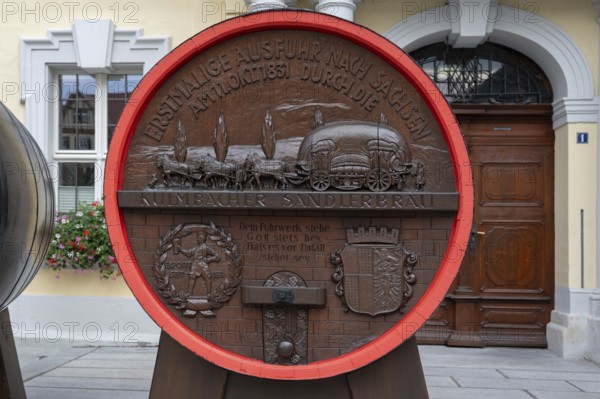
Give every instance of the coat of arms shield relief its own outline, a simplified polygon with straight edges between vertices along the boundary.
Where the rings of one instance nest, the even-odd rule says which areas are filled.
[[[374,316],[399,310],[412,295],[412,286],[416,281],[413,269],[418,262],[416,254],[401,246],[397,229],[375,228],[347,229],[347,243],[344,248],[331,254],[331,262],[336,268],[332,278],[336,283],[336,295],[340,297],[345,310],[367,314]]]

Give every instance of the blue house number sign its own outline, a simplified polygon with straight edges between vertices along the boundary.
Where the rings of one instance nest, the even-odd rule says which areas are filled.
[[[588,144],[588,133],[586,132],[578,132],[577,135],[577,143],[580,144]]]

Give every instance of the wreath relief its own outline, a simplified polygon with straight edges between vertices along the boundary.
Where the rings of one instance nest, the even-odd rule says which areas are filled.
[[[172,229],[160,240],[154,256],[154,272],[155,280],[158,291],[166,300],[170,304],[182,311],[182,315],[186,317],[194,317],[199,314],[205,317],[215,316],[214,311],[230,300],[241,280],[241,257],[238,251],[238,245],[232,240],[231,236],[210,222],[209,224],[181,224]]]

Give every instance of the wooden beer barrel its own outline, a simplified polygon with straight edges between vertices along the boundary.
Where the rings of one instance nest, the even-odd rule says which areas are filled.
[[[42,152],[28,131],[7,108],[4,104],[0,104],[0,311],[7,307],[26,287],[43,263],[50,240],[53,224],[54,200],[53,189],[46,161]]]
[[[312,380],[336,376],[365,367],[393,351],[414,334],[435,311],[451,285],[465,253],[472,220],[473,194],[470,163],[459,127],[445,99],[424,72],[403,51],[376,33],[337,18],[299,11],[273,11],[227,20],[188,39],[162,60],[143,78],[127,105],[117,127],[106,162],[105,193],[107,225],[119,265],[136,298],[163,331],[188,350],[228,371],[265,379]]]

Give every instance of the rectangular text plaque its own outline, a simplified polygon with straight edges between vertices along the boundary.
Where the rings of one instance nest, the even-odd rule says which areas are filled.
[[[125,208],[166,209],[164,208],[181,209],[193,208],[202,209],[244,209],[319,210],[323,209],[350,210],[384,210],[409,211],[420,210],[443,211],[456,211],[458,207],[458,193],[404,192],[384,192],[380,193],[360,192],[252,192],[241,192],[225,191],[221,192],[193,191],[154,191],[120,190],[118,194],[119,208]]]

